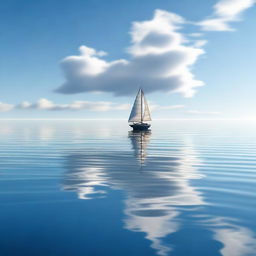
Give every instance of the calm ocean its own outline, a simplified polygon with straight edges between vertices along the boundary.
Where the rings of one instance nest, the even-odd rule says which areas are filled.
[[[137,133],[130,132],[126,121],[0,121],[0,256],[7,256],[170,256],[256,256],[256,123],[232,121],[153,121],[151,132]]]

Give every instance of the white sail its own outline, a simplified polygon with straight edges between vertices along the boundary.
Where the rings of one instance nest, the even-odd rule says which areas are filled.
[[[134,103],[133,106],[128,122],[141,122],[142,113],[141,110],[142,112],[142,90],[140,89],[137,95]]]
[[[146,99],[144,95],[144,92],[143,94],[144,104],[144,108],[143,121],[151,121],[151,117],[149,107]]]
[[[142,89],[140,89],[137,95],[131,111],[131,113],[128,122],[136,122],[151,121],[151,119],[149,107],[143,92]]]

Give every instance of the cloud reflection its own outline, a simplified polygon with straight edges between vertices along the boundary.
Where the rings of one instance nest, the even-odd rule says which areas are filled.
[[[220,252],[222,256],[251,256],[255,255],[256,247],[256,238],[254,233],[249,229],[240,225],[236,224],[236,219],[217,217],[219,218],[208,217],[206,221],[202,223],[207,226],[207,228],[213,231],[213,238],[217,241],[219,241],[222,245]]]
[[[252,237],[254,234],[248,229],[247,228],[235,225],[231,226],[230,225],[225,228],[219,229],[215,229],[215,239],[219,241],[223,244],[223,248],[221,250],[221,254],[224,256],[236,256],[255,255],[256,249],[256,239]]]

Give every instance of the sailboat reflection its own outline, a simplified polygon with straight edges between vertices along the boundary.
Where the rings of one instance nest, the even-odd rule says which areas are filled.
[[[91,199],[101,196],[106,193],[106,186],[115,189],[120,189],[126,192],[125,208],[124,210],[125,216],[124,221],[126,229],[135,232],[142,232],[146,234],[146,238],[151,241],[151,247],[155,249],[158,255],[167,255],[172,248],[170,244],[164,245],[163,238],[175,232],[179,229],[179,221],[176,219],[179,214],[178,206],[195,206],[204,204],[201,194],[190,184],[190,179],[198,179],[202,177],[194,166],[199,163],[196,153],[189,142],[183,141],[184,145],[177,148],[173,148],[160,155],[157,152],[151,151],[148,157],[146,151],[150,140],[151,132],[140,132],[138,133],[129,133],[128,136],[132,144],[132,151],[122,151],[108,147],[107,151],[92,150],[86,153],[82,151],[75,152],[68,157],[66,164],[67,171],[64,183],[64,189],[69,190],[76,191],[80,199]],[[143,164],[143,171],[140,170]]]
[[[135,156],[139,161],[143,166],[147,156],[147,147],[150,141],[151,133],[151,131],[149,130],[147,131],[130,131],[128,135],[131,141],[133,150],[134,150]]]

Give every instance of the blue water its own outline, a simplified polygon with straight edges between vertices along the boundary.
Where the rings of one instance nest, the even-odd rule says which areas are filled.
[[[256,123],[231,121],[153,121],[152,131],[145,133],[130,133],[126,121],[48,121],[0,121],[0,256],[115,256],[147,256],[156,255],[169,256],[256,256]]]

